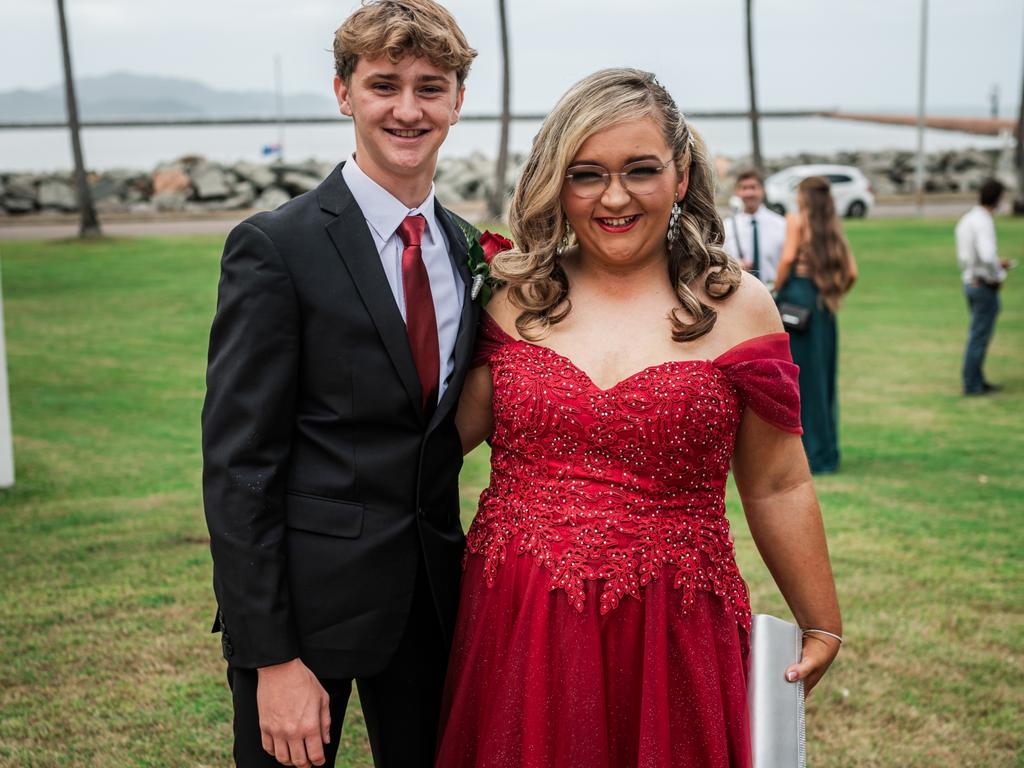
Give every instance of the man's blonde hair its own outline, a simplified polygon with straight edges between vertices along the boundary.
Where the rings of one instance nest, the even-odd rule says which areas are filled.
[[[471,48],[453,16],[443,7],[432,0],[368,0],[344,22],[335,34],[334,49],[336,73],[347,84],[360,57],[375,58],[385,54],[393,64],[408,56],[423,57],[438,68],[455,72],[458,85],[462,87],[477,52]]]

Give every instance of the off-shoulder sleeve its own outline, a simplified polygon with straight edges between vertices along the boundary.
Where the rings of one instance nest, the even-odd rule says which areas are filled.
[[[762,418],[779,429],[796,434],[802,434],[800,416],[799,367],[793,363],[787,333],[781,332],[750,339],[734,347],[715,360],[714,365],[724,372],[739,394],[744,405],[750,407]]]
[[[489,364],[492,357],[504,346],[513,340],[486,311],[481,311],[480,316],[479,330],[477,338],[477,344],[471,367],[474,368]]]

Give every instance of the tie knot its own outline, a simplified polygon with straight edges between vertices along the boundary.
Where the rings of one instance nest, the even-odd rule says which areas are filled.
[[[757,227],[758,223],[757,219],[753,216],[751,219],[751,226],[755,228]]]
[[[405,247],[416,246],[421,246],[422,237],[426,224],[425,218],[421,215],[417,214],[418,215],[406,217],[399,226],[398,231],[399,236]]]

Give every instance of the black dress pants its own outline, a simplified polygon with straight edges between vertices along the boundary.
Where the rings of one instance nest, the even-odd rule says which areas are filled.
[[[440,707],[447,663],[448,651],[442,637],[439,618],[431,596],[425,571],[421,563],[417,573],[415,590],[406,630],[390,663],[382,672],[372,677],[355,679],[376,768],[431,768],[436,746]],[[234,758],[238,768],[275,768],[281,765],[262,748],[256,699],[257,679],[256,669],[228,669],[228,679],[234,702]],[[344,717],[353,681],[349,679],[320,679],[330,698],[331,742],[324,747],[328,766],[334,766]]]

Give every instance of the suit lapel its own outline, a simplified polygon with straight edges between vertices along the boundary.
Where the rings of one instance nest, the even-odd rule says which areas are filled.
[[[468,248],[465,235],[460,227],[453,221],[451,217],[435,197],[435,216],[444,230],[449,242],[449,255],[454,269],[461,278],[468,297],[468,291],[471,285],[471,277],[468,262]]]
[[[446,211],[435,199],[435,215],[443,228],[449,244],[449,254],[454,269],[461,279],[463,287],[463,301],[459,327],[454,350],[454,367],[450,382],[435,411],[428,427],[428,432],[434,429],[448,413],[458,399],[459,383],[470,361],[476,323],[476,304],[471,298],[472,279],[468,268],[468,249],[464,233],[452,220]]]
[[[376,247],[364,216],[344,181],[340,164],[318,189],[318,198],[322,209],[336,216],[326,226],[327,232],[347,268],[404,386],[418,413],[422,413],[422,397],[420,384],[408,339],[406,327],[382,267]]]

